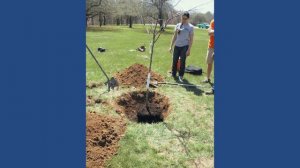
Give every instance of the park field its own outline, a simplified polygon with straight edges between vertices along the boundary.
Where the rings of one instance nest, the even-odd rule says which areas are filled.
[[[160,93],[169,98],[171,109],[167,118],[162,122],[154,124],[143,124],[131,121],[120,115],[116,111],[114,103],[117,97],[124,93],[137,90],[132,87],[121,87],[117,90],[106,93],[107,88],[104,84],[106,79],[88,52],[86,52],[86,79],[87,84],[91,82],[101,83],[98,87],[91,89],[87,87],[86,95],[98,98],[108,103],[106,105],[100,104],[89,105],[86,109],[87,112],[96,112],[97,114],[122,118],[126,121],[126,130],[123,136],[119,142],[119,146],[116,154],[105,163],[106,167],[119,168],[146,168],[189,167],[210,168],[214,167],[214,96],[203,93],[210,90],[210,85],[200,83],[205,77],[206,66],[205,61],[209,37],[206,30],[196,28],[195,33],[194,42],[191,54],[187,59],[187,65],[194,65],[203,68],[204,72],[203,76],[198,76],[187,74],[185,76],[185,82],[187,83],[204,86],[199,88],[190,88],[178,86],[172,86],[164,85],[152,90]],[[98,60],[105,70],[108,76],[112,76],[130,66],[136,63],[142,64],[148,67],[149,63],[149,46],[152,36],[147,33],[145,25],[133,25],[132,29],[122,26],[117,26],[91,27],[87,29],[86,38],[86,42],[96,56]],[[171,82],[175,82],[173,78],[167,76],[171,65],[171,55],[168,50],[172,36],[172,28],[167,28],[158,41],[155,46],[152,70],[165,77],[166,81]],[[146,52],[133,51],[141,45],[146,45]],[[106,48],[106,52],[100,53],[96,51],[98,47]]]

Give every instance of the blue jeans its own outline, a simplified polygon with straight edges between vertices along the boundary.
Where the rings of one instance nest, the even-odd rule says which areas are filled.
[[[180,56],[181,60],[180,68],[179,75],[183,77],[184,75],[186,63],[186,53],[189,47],[190,46],[186,46],[180,47],[175,46],[173,54],[172,72],[172,75],[175,76],[176,76],[177,72],[177,64]]]

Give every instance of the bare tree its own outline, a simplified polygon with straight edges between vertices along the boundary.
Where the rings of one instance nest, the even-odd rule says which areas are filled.
[[[108,16],[112,16],[116,11],[115,5],[116,3],[116,1],[106,0],[86,0],[86,16],[87,22],[90,18],[93,22],[95,17],[98,18],[99,24],[101,26],[106,24]]]
[[[150,44],[150,59],[148,72],[146,88],[147,89],[146,96],[146,108],[150,115],[151,115],[149,101],[150,84],[151,78],[152,64],[153,60],[154,48],[156,43],[159,39],[170,21],[175,18],[181,15],[178,13],[167,19],[165,25],[163,25],[158,31],[158,23],[159,25],[162,19],[156,19],[154,24],[151,24],[152,34],[152,40]]]
[[[126,24],[128,24],[130,29],[131,27],[132,29],[133,21],[137,18],[139,11],[140,7],[141,8],[140,4],[140,0],[116,0],[116,8],[117,12],[116,13],[118,22],[122,22],[122,19],[119,18],[126,18]]]
[[[93,19],[96,15],[97,17],[97,8],[99,8],[101,6],[102,2],[102,0],[86,0],[86,25],[87,23],[90,18]]]
[[[164,18],[168,18],[169,13],[176,13],[172,4],[171,5],[172,0],[86,0],[86,17],[87,23],[90,19],[93,22],[99,22],[99,26],[105,25],[106,23],[119,25],[124,23],[125,19],[128,26],[132,27],[133,23],[137,23],[137,22],[141,23],[145,25],[149,19],[145,19],[148,17],[154,18],[159,20],[159,24],[161,28],[164,26]],[[182,1],[180,0],[176,0],[177,2]]]
[[[142,0],[143,6],[151,10],[151,12],[147,11],[149,15],[150,12],[152,14],[147,16],[152,17],[159,21],[159,23],[158,23],[161,29],[163,28],[164,24],[164,18],[166,18],[171,5],[171,0]],[[155,8],[155,12],[154,10]],[[154,14],[156,15],[153,15]]]

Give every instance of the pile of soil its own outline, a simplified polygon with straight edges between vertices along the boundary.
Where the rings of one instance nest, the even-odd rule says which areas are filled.
[[[91,81],[87,83],[86,86],[89,90],[90,89],[96,88],[104,85],[102,84],[104,83],[94,82],[96,81]]]
[[[88,106],[92,106],[96,104],[108,105],[109,103],[105,100],[99,98],[95,98],[92,96],[88,95],[86,98],[86,105]]]
[[[116,103],[121,108],[116,111],[124,114],[128,117],[127,118],[133,121],[144,123],[153,123],[162,122],[167,117],[170,110],[170,106],[168,98],[156,92],[150,92],[149,95],[149,112],[146,106],[146,91],[135,91],[125,94],[121,95],[117,100]]]
[[[148,74],[148,68],[145,66],[141,64],[135,64],[127,68],[124,71],[116,73],[115,77],[119,83],[119,84],[124,85],[133,86],[137,88],[146,86],[146,82]],[[151,81],[155,81],[162,82],[164,81],[164,77],[159,74],[152,71],[151,74]]]
[[[86,168],[97,168],[104,167],[106,161],[110,159],[114,155],[117,153],[118,146],[118,142],[124,134],[126,128],[126,124],[123,119],[119,118],[115,118],[107,116],[97,115],[99,114],[88,112],[86,118]]]

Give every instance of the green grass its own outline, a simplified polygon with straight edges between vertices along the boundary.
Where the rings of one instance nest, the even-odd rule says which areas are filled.
[[[129,121],[125,136],[120,142],[120,147],[117,155],[107,163],[107,167],[119,168],[141,167],[145,168],[160,167],[213,167],[214,155],[214,96],[207,96],[198,89],[188,89],[177,86],[162,86],[156,90],[169,98],[172,106],[172,111],[164,123],[154,124],[140,124]],[[146,33],[145,27],[135,24],[133,30],[123,26],[107,26],[103,28],[98,28],[94,27],[87,30],[87,43],[105,69],[109,76],[130,66],[135,63],[140,63],[148,66],[149,62],[149,44],[152,36]],[[171,64],[171,56],[168,50],[171,39],[171,27],[165,32],[156,44],[153,63],[153,70],[165,76],[167,81],[174,82],[172,78],[167,78],[167,72],[170,68]],[[195,39],[191,54],[187,60],[187,65],[195,65],[206,69],[205,59],[207,50],[207,46],[209,38],[205,30],[195,29]],[[105,82],[105,78],[87,51],[87,67],[86,74],[87,82],[94,81],[101,82]],[[105,86],[94,89],[87,89],[87,95],[92,95],[113,102],[116,97],[125,92],[133,90],[133,88],[127,89],[121,88],[120,90],[102,94],[106,90]],[[113,115],[118,116],[113,107],[97,105],[87,107],[87,111],[95,111],[107,115]],[[185,77],[191,84],[200,84],[205,75],[197,76],[186,74]],[[143,53],[137,52],[129,52],[144,44],[147,46],[147,52]],[[107,48],[107,52],[100,54],[96,52],[98,47],[102,47]]]

